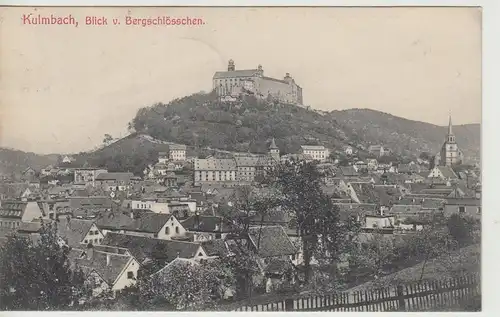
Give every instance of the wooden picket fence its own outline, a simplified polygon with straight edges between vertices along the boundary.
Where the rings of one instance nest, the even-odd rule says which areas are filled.
[[[417,283],[412,283],[372,290],[366,290],[316,296],[288,298],[268,303],[253,305],[245,305],[230,309],[234,311],[250,311],[254,312],[267,311],[319,311],[360,312],[403,311],[426,311],[446,307],[459,307],[462,303],[480,296],[480,276],[476,273],[455,278],[445,279],[438,281],[424,281]]]

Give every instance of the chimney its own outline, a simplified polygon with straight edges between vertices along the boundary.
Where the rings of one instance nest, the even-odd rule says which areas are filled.
[[[107,255],[106,253],[106,266],[110,266],[111,264],[111,260],[109,252]]]

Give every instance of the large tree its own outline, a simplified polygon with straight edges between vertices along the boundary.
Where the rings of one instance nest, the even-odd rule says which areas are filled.
[[[75,306],[83,288],[83,274],[79,272],[72,272],[68,259],[69,250],[65,247],[61,247],[58,243],[55,226],[44,224],[39,239],[35,240],[24,237],[10,236],[7,241],[0,249],[0,304],[2,310],[64,310]]]
[[[335,263],[346,250],[350,241],[349,232],[349,222],[341,222],[339,210],[332,200],[322,189],[321,175],[314,162],[298,161],[289,162],[275,166],[269,174],[270,186],[278,188],[282,195],[281,200],[281,206],[295,217],[297,224],[297,232],[301,237],[303,245],[303,256],[306,282],[310,279],[311,269],[311,262],[313,258],[320,263]]]

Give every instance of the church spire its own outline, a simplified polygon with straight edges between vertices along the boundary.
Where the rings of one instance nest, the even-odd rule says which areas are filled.
[[[452,129],[452,122],[451,113],[449,116],[448,134],[448,135],[452,135],[453,134]]]
[[[275,139],[273,138],[270,145],[269,149],[278,149],[277,145],[276,147]]]

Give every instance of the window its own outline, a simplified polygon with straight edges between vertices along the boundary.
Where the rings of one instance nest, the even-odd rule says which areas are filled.
[[[176,225],[175,230],[176,234],[179,234],[179,227],[177,226]]]
[[[481,207],[477,207],[477,214],[481,214]]]
[[[94,233],[95,232],[91,230],[90,232],[89,230],[89,235],[93,235]]]
[[[88,242],[88,240],[84,240],[84,243],[87,244]]]
[[[169,227],[165,227],[165,234],[169,235],[170,233],[170,228]]]
[[[291,257],[292,261],[296,259],[296,255],[294,253]]]
[[[460,206],[459,209],[459,213],[465,213],[465,207],[464,206]]]
[[[128,271],[130,272],[127,272],[127,278],[129,279],[133,279],[134,277],[134,273],[132,271]]]
[[[197,255],[201,257],[202,256],[203,256],[202,252],[201,252]]]

